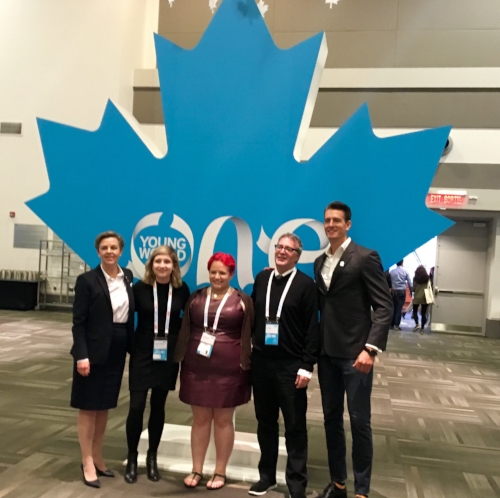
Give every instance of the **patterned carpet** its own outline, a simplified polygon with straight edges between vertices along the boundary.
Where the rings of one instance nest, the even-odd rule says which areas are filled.
[[[388,352],[377,359],[373,398],[373,424],[375,451],[371,498],[487,498],[500,496],[500,341],[458,336],[412,333],[408,322],[401,332],[391,332]],[[94,490],[84,486],[81,481],[74,411],[68,405],[72,364],[68,353],[71,343],[70,316],[62,313],[0,311],[0,498],[48,497],[53,498],[87,497],[195,497],[208,492],[203,487],[189,491],[182,486],[181,476],[164,473],[160,483],[151,483],[142,474],[135,485],[127,485],[119,475],[116,479],[101,479],[102,489]],[[328,481],[320,399],[317,382],[314,378],[309,390],[310,480],[309,496],[315,497]],[[123,475],[122,462],[126,454],[124,422],[127,413],[128,393],[125,378],[117,410],[111,413],[105,444],[105,457],[109,466]],[[167,402],[167,423],[190,424],[190,411],[173,393]],[[237,411],[237,431],[255,431],[253,407],[250,403]],[[214,494],[221,498],[247,496],[248,483],[232,483]],[[266,495],[271,498],[284,497],[286,489],[279,489]],[[348,480],[349,497],[353,497],[353,482]]]

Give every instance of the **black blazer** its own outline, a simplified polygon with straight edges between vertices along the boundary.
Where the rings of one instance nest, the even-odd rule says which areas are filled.
[[[91,364],[104,365],[107,361],[113,334],[113,313],[109,291],[103,271],[100,266],[77,277],[75,288],[75,297],[73,305],[73,345],[70,352],[76,361],[88,358]],[[126,287],[129,298],[129,315],[127,325],[129,352],[131,348],[134,330],[134,300],[132,287],[133,277],[132,272],[128,269],[122,267]]]
[[[327,290],[321,273],[326,254],[322,255],[315,260],[314,267],[315,277],[318,289],[320,320],[321,353],[333,357],[356,359],[367,343],[384,350],[386,346],[389,329],[393,313],[393,303],[379,256],[377,252],[358,245],[351,240],[333,273],[329,290]]]

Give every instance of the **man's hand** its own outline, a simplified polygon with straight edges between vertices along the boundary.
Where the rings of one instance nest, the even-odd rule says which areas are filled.
[[[373,366],[374,362],[374,357],[370,356],[367,352],[363,350],[359,355],[353,365],[357,370],[363,373],[368,374]]]
[[[85,360],[81,361],[78,361],[76,367],[79,374],[86,377],[90,374],[90,364],[89,360]]]
[[[298,375],[297,375],[295,383],[295,385],[297,389],[301,389],[307,387],[308,384],[310,379],[304,376]]]

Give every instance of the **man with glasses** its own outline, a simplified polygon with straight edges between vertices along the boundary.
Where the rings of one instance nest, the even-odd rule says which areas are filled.
[[[260,480],[250,488],[249,495],[259,496],[276,487],[276,469],[278,457],[279,429],[279,411],[281,410],[284,419],[287,453],[286,480],[291,498],[305,498],[307,483],[307,433],[306,422],[307,400],[306,390],[319,352],[318,312],[316,285],[312,279],[296,268],[302,249],[302,242],[295,234],[287,233],[280,237],[275,247],[275,270],[267,269],[256,275],[252,296],[255,307],[255,318],[253,334],[252,369],[252,379],[255,411],[258,424],[257,434],[261,452],[259,467]]]
[[[370,421],[371,415],[370,401],[373,377],[373,366],[376,355],[385,349],[393,311],[392,300],[379,256],[377,252],[358,245],[347,234],[352,225],[350,207],[336,200],[327,206],[324,213],[324,226],[329,245],[325,253],[316,259],[314,268],[319,297],[321,346],[321,354],[318,361],[318,376],[321,392],[331,481],[318,498],[347,498],[345,482],[347,477],[346,460],[346,443],[343,424],[344,400],[346,395],[352,435],[352,457],[356,498],[367,498],[370,487],[373,453],[372,437]]]

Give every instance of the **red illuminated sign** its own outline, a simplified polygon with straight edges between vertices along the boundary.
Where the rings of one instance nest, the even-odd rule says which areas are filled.
[[[428,193],[426,199],[426,206],[431,207],[461,208],[467,205],[467,195],[460,194],[446,193]]]

